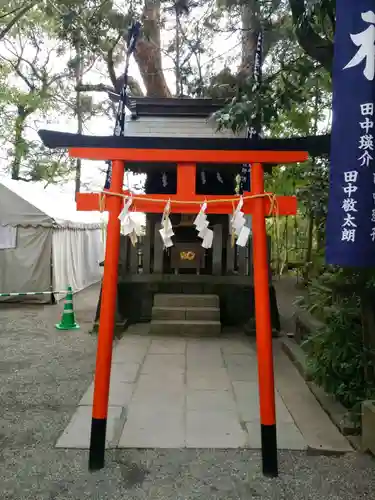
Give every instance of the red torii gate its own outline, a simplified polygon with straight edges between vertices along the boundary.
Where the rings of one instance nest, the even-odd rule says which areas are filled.
[[[103,193],[77,193],[76,200],[78,210],[98,211],[104,195],[104,210],[109,212],[97,352],[89,462],[89,470],[97,470],[104,466],[106,432],[113,337],[115,317],[120,239],[120,221],[118,217],[122,209],[127,192],[123,191],[125,162],[177,162],[177,195],[137,195],[130,210],[141,212],[163,213],[167,200],[171,201],[171,212],[184,213],[198,213],[197,202],[208,201],[206,213],[229,214],[233,212],[233,205],[239,201],[240,196],[211,196],[197,195],[195,191],[196,163],[212,163],[251,164],[251,192],[243,194],[244,201],[242,212],[252,215],[255,309],[262,448],[263,474],[273,476],[278,475],[274,380],[269,290],[268,260],[265,217],[269,215],[295,215],[297,210],[297,199],[293,196],[277,196],[273,204],[272,193],[265,193],[263,163],[284,164],[306,161],[308,157],[307,152],[276,151],[164,149],[107,147],[70,147],[69,152],[70,156],[84,159],[112,161],[112,177],[110,189]]]

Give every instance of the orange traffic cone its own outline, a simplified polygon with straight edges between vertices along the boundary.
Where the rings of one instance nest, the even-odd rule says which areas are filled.
[[[61,321],[60,323],[55,325],[58,330],[76,330],[81,327],[76,323],[75,318],[75,314],[73,308],[73,298],[72,289],[69,285],[67,292],[65,300],[64,308]]]

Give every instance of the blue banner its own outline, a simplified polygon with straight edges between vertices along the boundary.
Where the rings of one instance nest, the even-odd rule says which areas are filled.
[[[331,143],[330,185],[326,239],[326,263],[346,267],[368,267],[375,266],[375,173],[374,152],[375,92],[375,0],[341,0],[336,3],[336,25],[333,73],[333,118]]]

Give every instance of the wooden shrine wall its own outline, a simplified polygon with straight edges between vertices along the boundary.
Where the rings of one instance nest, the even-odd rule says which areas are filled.
[[[154,275],[160,277],[165,271],[164,260],[164,252],[157,225],[152,236],[148,231],[145,236],[141,237],[135,246],[132,245],[128,237],[121,236],[119,274],[119,281],[138,281],[137,276]],[[230,234],[224,242],[222,225],[218,224],[213,226],[214,234],[214,241],[212,250],[209,251],[209,255],[212,256],[212,269],[211,276],[222,277],[232,277],[229,281],[233,282],[237,276],[239,281],[245,281],[242,278],[246,277],[246,282],[253,283],[253,271],[252,242],[250,237],[247,247],[243,248],[236,246],[232,246]],[[268,243],[269,259],[270,261],[271,238],[268,236]],[[202,276],[190,275],[193,277],[204,280]],[[227,251],[223,252],[223,245]]]

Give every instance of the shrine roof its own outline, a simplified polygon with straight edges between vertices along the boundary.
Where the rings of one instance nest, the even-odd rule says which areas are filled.
[[[225,100],[215,100],[207,98],[202,99],[184,98],[164,98],[142,97],[133,97],[129,99],[129,109],[131,110],[133,120],[143,116],[164,117],[207,118],[215,112],[221,109],[225,104]]]

